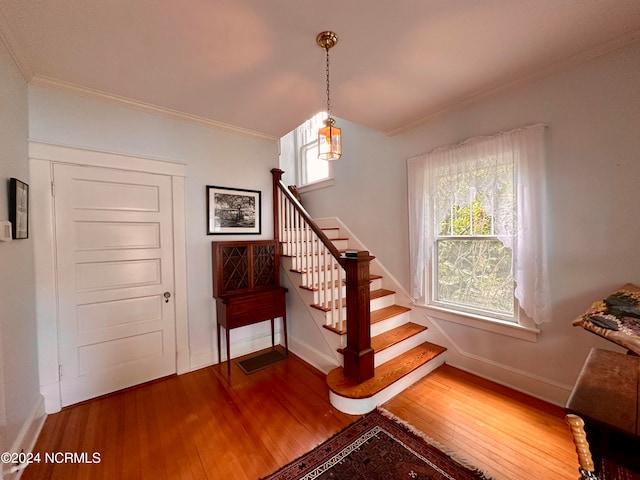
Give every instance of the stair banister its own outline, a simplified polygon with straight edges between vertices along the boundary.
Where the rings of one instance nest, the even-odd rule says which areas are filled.
[[[279,221],[278,189],[282,192],[294,206],[295,209],[336,259],[342,257],[340,252],[326,235],[312,219],[308,213],[300,203],[282,182],[281,177],[284,171],[279,169],[271,169],[274,186],[273,190],[274,228],[274,240],[278,241],[282,239],[278,238],[279,232],[277,232],[281,227]]]
[[[344,370],[346,377],[358,384],[374,376],[374,355],[371,347],[370,326],[370,276],[369,265],[373,257],[366,251],[358,251],[356,257],[344,256],[313,220],[300,203],[282,181],[283,170],[275,168],[271,170],[273,181],[273,202],[274,240],[281,242],[286,241],[291,243],[291,238],[283,238],[286,232],[288,236],[295,235],[295,248],[307,252],[314,263],[310,267],[308,263],[304,266],[305,274],[318,275],[311,281],[320,283],[319,270],[319,250],[315,250],[316,241],[321,243],[331,258],[323,258],[325,269],[324,282],[327,283],[327,265],[330,265],[332,285],[335,281],[333,274],[335,263],[344,269],[346,276],[346,322],[347,344],[344,350]],[[339,295],[337,309],[333,298],[329,300],[325,294],[324,303],[331,306],[331,312],[338,312],[339,319],[342,311],[342,299]],[[342,279],[338,273],[338,291],[341,291]],[[283,225],[288,221],[291,225]],[[338,267],[337,272],[343,271]]]

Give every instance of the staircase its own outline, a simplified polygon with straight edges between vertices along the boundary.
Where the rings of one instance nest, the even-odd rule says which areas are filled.
[[[320,334],[335,352],[338,366],[328,373],[327,380],[332,405],[341,411],[351,414],[364,414],[393,397],[444,363],[446,349],[427,341],[427,327],[411,321],[411,308],[398,301],[392,280],[385,277],[377,262],[371,262],[371,271],[367,273],[369,308],[367,314],[369,325],[364,331],[365,339],[359,338],[360,350],[355,352],[356,360],[373,354],[373,369],[371,378],[359,379],[345,370],[344,353],[354,349],[347,339],[347,279],[343,266],[346,253],[362,250],[343,231],[339,225],[331,225],[326,222],[319,226],[304,214],[284,214],[275,222],[278,229],[277,236],[282,245],[281,264],[290,281],[295,284],[319,330]],[[274,210],[289,210],[302,208],[281,183],[274,181],[274,191],[279,183],[278,195],[274,194]],[[312,228],[306,223],[314,223]]]

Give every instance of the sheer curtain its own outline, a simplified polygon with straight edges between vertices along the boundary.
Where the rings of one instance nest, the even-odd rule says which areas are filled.
[[[545,222],[547,213],[545,161],[544,124],[523,127],[487,137],[476,137],[459,144],[444,147],[408,160],[408,188],[412,295],[420,302],[426,302],[425,276],[431,260],[435,235],[443,219],[450,215],[454,205],[471,205],[475,198],[493,218],[493,232],[504,245],[511,248],[513,257],[513,277],[515,284],[515,295],[526,314],[537,324],[550,321],[550,295],[547,269],[546,232]]]

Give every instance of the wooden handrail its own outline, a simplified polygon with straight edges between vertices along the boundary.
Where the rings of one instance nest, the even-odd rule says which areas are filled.
[[[271,172],[273,176],[273,198],[274,220],[274,235],[275,240],[279,241],[279,223],[277,193],[279,189],[294,206],[296,210],[331,253],[340,263],[344,268],[343,259],[340,252],[322,230],[318,227],[309,214],[281,180],[281,177],[284,172],[283,170],[274,168]]]
[[[344,370],[346,377],[358,384],[374,376],[374,353],[371,347],[370,326],[370,263],[373,258],[368,251],[358,251],[355,256],[342,255],[333,243],[313,220],[309,214],[282,181],[283,170],[275,168],[271,170],[273,179],[274,240],[282,242],[279,232],[286,233],[288,237],[298,230],[310,229],[318,240],[322,243],[333,259],[331,265],[336,261],[345,272],[346,296],[346,329],[347,339],[346,346],[343,350],[344,358]],[[300,217],[302,222],[294,221],[288,233],[279,222],[285,217],[279,211],[282,195]],[[332,312],[337,310],[340,320],[343,306],[341,293],[338,293],[338,300],[324,290],[325,304],[329,305]],[[323,283],[327,284],[327,275],[331,275],[331,290],[342,289],[341,281],[335,283],[332,274],[328,269],[326,256],[323,264],[325,279]],[[320,265],[319,261],[310,265],[308,257],[304,269],[319,277],[315,267]],[[314,257],[314,247],[311,246],[311,256]],[[308,247],[305,247],[305,255],[309,254]],[[330,295],[330,302],[326,301]],[[338,321],[343,325],[343,320]],[[338,278],[342,278],[339,273]]]

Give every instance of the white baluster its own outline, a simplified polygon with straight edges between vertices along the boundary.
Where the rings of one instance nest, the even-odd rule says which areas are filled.
[[[338,316],[337,327],[340,331],[345,330],[346,332],[346,326],[345,315],[343,309],[343,302],[344,298],[343,289],[343,283],[345,275],[345,272],[341,265],[338,269],[337,291],[338,293]]]

